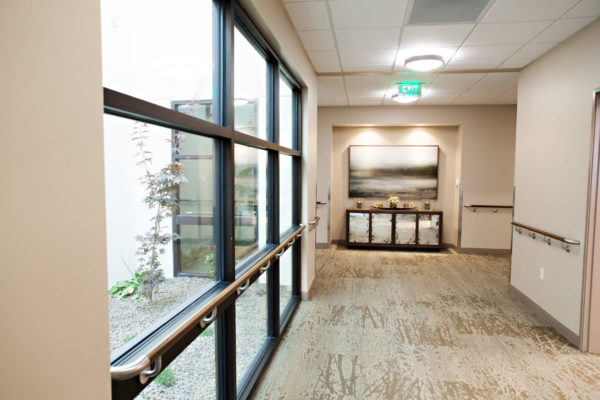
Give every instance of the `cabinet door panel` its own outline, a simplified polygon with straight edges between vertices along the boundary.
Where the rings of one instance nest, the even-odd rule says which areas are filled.
[[[419,244],[424,245],[439,245],[439,239],[440,215],[436,214],[419,214]]]
[[[379,243],[388,244],[392,243],[392,214],[387,214],[373,213],[372,218],[372,243]]]
[[[396,232],[395,236],[396,244],[416,244],[416,214],[396,214]]]
[[[349,243],[369,243],[369,213],[357,213],[353,212],[349,214]]]

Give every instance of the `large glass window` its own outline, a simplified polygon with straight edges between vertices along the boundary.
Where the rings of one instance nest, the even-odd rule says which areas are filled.
[[[191,296],[196,295],[214,285],[214,274],[207,274],[203,277],[175,277],[174,269],[173,240],[177,241],[177,232],[173,233],[172,215],[178,211],[177,190],[181,190],[187,200],[182,203],[182,210],[192,210],[194,216],[203,211],[206,218],[212,219],[212,195],[214,184],[213,167],[184,164],[172,158],[172,143],[174,138],[198,143],[198,147],[206,146],[210,152],[212,139],[201,138],[191,134],[175,133],[169,129],[137,121],[106,115],[104,120],[106,212],[110,319],[110,337],[111,351],[118,349],[171,312]],[[212,231],[200,227],[194,232],[183,229],[182,237],[190,242],[185,244],[186,256],[202,251],[209,252],[213,248]],[[192,269],[205,268],[202,257],[199,263],[187,260]],[[196,194],[204,191],[210,194],[204,203]]]
[[[237,263],[242,261],[257,250],[265,246],[267,242],[268,216],[267,211],[267,151],[236,144],[234,149],[235,161],[235,187],[234,191],[235,209],[235,254]]]
[[[282,64],[236,0],[176,0],[169,2],[138,0],[101,0],[105,121],[105,149],[107,256],[112,389],[115,400],[200,399],[247,399],[258,379],[265,360],[273,354],[275,340],[280,334],[279,313],[296,306],[299,300],[293,293],[298,293],[299,255],[291,249],[279,254],[297,236],[298,194],[300,151],[292,148],[298,143],[297,106],[299,87],[286,71],[294,70]],[[160,369],[160,375],[144,379],[154,367]],[[140,373],[138,360],[148,360],[144,373]],[[283,154],[279,145],[288,148]]]
[[[234,39],[235,52],[234,57],[234,95],[235,117],[235,129],[241,132],[258,137],[262,139],[267,139],[267,103],[266,99],[267,77],[267,62],[237,28],[235,28]]]
[[[280,124],[279,131],[279,141],[282,146],[292,148],[293,146],[293,92],[286,79],[280,77],[279,82],[279,120]]]
[[[172,101],[191,99],[181,111],[206,120],[213,121],[214,90],[213,85],[213,0],[201,0],[151,1],[146,0],[102,0],[103,79],[105,87],[169,108]]]
[[[280,169],[280,234],[283,236],[292,228],[293,224],[293,185],[294,183],[292,165],[292,156],[281,154],[279,157]]]

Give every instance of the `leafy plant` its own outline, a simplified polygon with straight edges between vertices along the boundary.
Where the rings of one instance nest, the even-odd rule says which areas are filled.
[[[139,164],[143,167],[145,172],[141,180],[146,188],[147,194],[144,200],[149,209],[156,210],[155,215],[151,218],[152,226],[146,234],[137,236],[136,240],[140,243],[137,252],[139,265],[136,271],[141,273],[141,278],[138,290],[141,295],[151,300],[165,278],[160,265],[159,256],[165,253],[166,247],[172,240],[178,238],[173,234],[163,232],[162,222],[167,218],[171,217],[178,207],[177,189],[180,184],[186,181],[181,164],[175,160],[155,173],[150,171],[152,161],[151,152],[147,150],[146,143],[148,131],[148,127],[146,123],[136,121],[132,133],[132,140],[138,148]],[[174,143],[173,151],[178,151],[178,144],[183,136],[179,133],[174,133],[169,142]]]
[[[133,299],[137,299],[141,296],[138,292],[142,279],[143,272],[139,271],[132,272],[127,265],[123,259],[125,265],[133,277],[131,279],[118,281],[109,289],[109,294],[114,297],[124,298],[125,297],[132,296]]]
[[[125,338],[124,343],[127,343],[132,340],[137,336],[137,333],[133,334],[132,334]]]
[[[209,327],[203,331],[200,335],[202,337],[213,336],[214,332],[214,331],[212,327]]]
[[[205,258],[205,264],[209,265],[209,278],[213,279],[215,276],[215,268],[214,257],[214,253],[209,253],[211,254],[207,254]]]
[[[174,374],[171,369],[167,367],[153,380],[155,381],[162,385],[166,387],[172,387],[176,380],[176,378]]]

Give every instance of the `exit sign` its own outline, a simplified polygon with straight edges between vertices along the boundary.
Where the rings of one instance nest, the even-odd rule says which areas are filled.
[[[398,95],[402,97],[419,97],[421,94],[421,82],[408,82],[406,83],[398,83]]]

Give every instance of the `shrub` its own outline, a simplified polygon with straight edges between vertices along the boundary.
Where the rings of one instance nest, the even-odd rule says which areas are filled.
[[[142,281],[143,272],[139,271],[135,271],[131,279],[119,281],[117,282],[110,288],[109,292],[110,296],[122,298],[132,296],[133,299],[137,299],[141,296],[138,292],[140,285]]]
[[[166,387],[172,387],[176,380],[176,378],[174,374],[171,369],[167,367],[154,379],[156,382]]]

